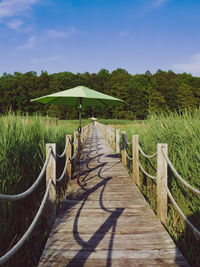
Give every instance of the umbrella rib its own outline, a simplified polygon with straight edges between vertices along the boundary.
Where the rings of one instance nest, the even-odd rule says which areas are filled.
[[[108,107],[108,105],[104,103],[101,99],[97,99],[105,106]]]
[[[47,103],[47,104],[51,104],[52,102],[56,101],[60,98],[62,97],[57,97],[55,98]]]

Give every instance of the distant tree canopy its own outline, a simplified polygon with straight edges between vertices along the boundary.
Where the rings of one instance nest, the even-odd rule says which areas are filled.
[[[123,69],[119,68],[110,73],[107,69],[102,69],[97,73],[80,73],[74,74],[70,72],[64,72],[52,74],[42,71],[39,77],[36,72],[32,71],[23,74],[17,71],[13,75],[5,73],[0,77],[0,113],[5,113],[10,109],[15,112],[34,114],[37,113],[57,117],[61,119],[70,119],[77,118],[77,109],[68,107],[52,105],[46,105],[30,102],[31,99],[56,92],[82,85],[106,94],[112,95],[125,101],[128,105],[123,107],[105,108],[89,107],[83,111],[83,117],[96,116],[104,118],[131,119],[144,119],[153,112],[168,111],[181,111],[187,108],[193,109],[200,106],[200,77],[194,77],[187,73],[177,74],[172,71],[165,71],[159,70],[154,74],[147,70],[145,74],[138,74],[132,75]]]

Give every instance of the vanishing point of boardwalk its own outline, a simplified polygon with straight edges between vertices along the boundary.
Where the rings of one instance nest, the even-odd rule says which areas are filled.
[[[96,267],[105,266],[109,267],[134,266],[188,266],[183,257],[164,228],[147,203],[116,155],[111,148],[99,130],[94,127],[87,141],[81,157],[81,174],[82,178],[87,184],[83,189],[76,185],[72,186],[72,191],[64,201],[51,232],[39,264],[40,267],[51,266],[61,267],[62,266],[85,266]]]

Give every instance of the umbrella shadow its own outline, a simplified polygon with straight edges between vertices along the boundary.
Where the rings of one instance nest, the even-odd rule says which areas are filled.
[[[86,186],[68,196],[67,198],[73,200],[69,206],[61,208],[60,212],[61,218],[63,213],[66,217],[66,214],[70,214],[74,206],[80,204],[73,221],[73,235],[74,241],[81,247],[79,251],[74,256],[66,266],[83,266],[92,253],[96,252],[96,250],[99,244],[104,238],[106,236],[108,237],[106,264],[107,267],[111,267],[112,255],[114,241],[117,224],[118,220],[122,214],[125,208],[120,208],[108,209],[104,204],[103,198],[106,187],[113,177],[103,177],[102,175],[106,170],[107,162],[101,162],[101,157],[104,155],[101,153],[101,142],[96,142],[96,133],[93,129],[93,132],[89,140],[88,151],[86,146],[83,156],[81,157],[85,159],[82,162],[82,167],[85,166],[82,170],[81,175],[85,181],[91,180],[95,177],[100,179],[100,181],[90,188]],[[100,210],[104,212],[105,219],[102,223],[91,236],[86,242],[81,236],[79,229],[81,214],[84,209],[87,202],[92,194],[98,190],[100,191],[97,199]],[[60,252],[53,258],[55,259],[60,257],[62,252]],[[99,165],[95,166],[90,166],[90,164],[93,165],[92,162],[93,161]],[[89,176],[94,170],[96,174]],[[107,167],[107,169],[111,168],[115,165]],[[92,149],[95,147],[95,151]]]
[[[113,210],[110,210],[105,207],[103,203],[103,194],[107,183],[111,178],[106,178],[91,189],[87,190],[82,196],[84,199],[80,207],[77,212],[74,220],[73,231],[74,241],[82,247],[73,258],[66,266],[84,266],[84,264],[91,254],[96,251],[98,245],[104,238],[110,232],[110,237],[109,244],[107,250],[108,251],[107,256],[107,261],[106,266],[109,267],[111,266],[112,256],[112,251],[114,240],[117,223],[119,218],[123,212],[124,208],[117,208]],[[99,200],[99,204],[102,210],[110,214],[109,216],[103,223],[90,238],[87,242],[82,239],[78,229],[79,220],[81,215],[81,211],[83,210],[86,203],[90,194],[94,192],[102,187]]]

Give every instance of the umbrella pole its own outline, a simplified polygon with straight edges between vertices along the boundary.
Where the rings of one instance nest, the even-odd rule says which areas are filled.
[[[80,98],[79,114],[79,121],[78,136],[78,167],[77,182],[80,186],[84,186],[87,184],[84,182],[80,181],[80,158],[81,154],[80,156],[81,150],[81,130],[82,132],[81,127],[81,119],[82,103],[82,98]]]

